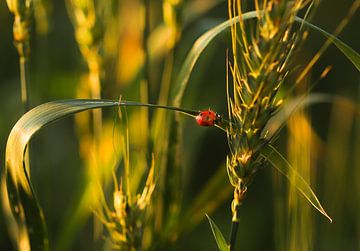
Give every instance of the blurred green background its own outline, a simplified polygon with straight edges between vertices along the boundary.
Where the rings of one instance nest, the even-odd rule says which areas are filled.
[[[289,188],[287,182],[272,169],[267,168],[260,171],[251,186],[241,212],[242,217],[239,228],[237,250],[360,250],[360,123],[354,114],[339,104],[331,105],[315,105],[310,110],[316,143],[311,158],[311,184],[327,211],[335,221],[331,224],[299,196],[299,202],[307,215],[295,223],[287,211],[289,203]],[[78,148],[79,144],[72,116],[46,128],[32,140],[31,149],[32,178],[46,217],[51,241],[54,242],[77,194],[84,174]],[[87,70],[74,36],[74,29],[67,12],[64,1],[53,1],[48,3],[50,7],[49,19],[35,22],[31,40],[30,81],[30,103],[32,107],[51,100],[75,98],[78,84]],[[206,129],[198,127],[192,119],[183,116],[183,129],[184,207],[188,205],[224,161],[228,150],[225,133],[213,128]],[[107,45],[116,47],[116,52],[104,61],[105,69],[102,76],[102,97],[108,99],[118,99],[120,95],[129,100],[138,100],[136,85],[140,74],[131,74],[131,63],[136,70],[136,54],[131,53],[130,45],[136,46],[136,34],[131,34],[134,25],[124,14],[140,6],[140,1],[122,1],[119,15],[123,14],[124,18],[118,18],[118,27],[111,30],[115,45]],[[225,64],[226,51],[230,46],[230,38],[227,34],[215,40],[201,57],[194,70],[184,97],[183,107],[194,109],[205,109],[210,108],[226,115],[225,74]],[[7,137],[12,127],[21,116],[21,111],[18,57],[12,43],[12,17],[7,8],[5,1],[0,1],[0,98],[2,102],[0,117],[0,162],[3,164]],[[333,69],[325,79],[321,80],[313,91],[344,96],[356,103],[360,103],[360,74],[334,46],[330,46],[311,72],[308,81],[316,81],[326,66],[332,65]],[[199,15],[185,27],[178,43],[175,47],[175,68],[180,65],[195,39],[212,26],[227,18],[227,2],[221,1],[213,7]],[[166,250],[216,250],[216,244],[207,221],[203,219],[199,225],[180,236],[177,242]],[[313,22],[331,33],[346,14],[353,1],[323,0],[313,18]],[[75,234],[70,250],[97,250],[92,243],[92,222],[90,218]],[[360,16],[357,12],[339,37],[356,51],[360,52]],[[312,32],[300,52],[299,62],[308,62],[325,41],[321,35]],[[211,216],[225,233],[229,233],[231,213],[230,208],[231,194],[228,198]],[[156,103],[164,62],[155,60],[151,66],[151,80],[149,102]],[[4,218],[0,217],[0,250],[13,250],[5,225]],[[152,11],[152,30],[161,22],[161,1],[154,1]],[[282,152],[287,153],[290,131],[285,129],[276,144]],[[295,238],[291,233],[299,234],[310,245],[306,248],[300,245],[295,248],[290,244]],[[48,21],[48,32],[39,31],[41,22]],[[130,67],[125,73],[120,69],[126,66]],[[105,24],[104,30],[111,29],[110,24]],[[194,1],[207,5],[205,0]],[[189,5],[191,1],[185,1],[184,6]],[[126,39],[133,36],[134,42]]]

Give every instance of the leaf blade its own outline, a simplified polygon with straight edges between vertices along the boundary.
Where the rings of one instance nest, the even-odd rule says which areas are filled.
[[[328,103],[334,102],[335,96],[330,95],[326,94],[312,93],[310,94],[305,94],[286,101],[279,110],[270,119],[267,123],[264,132],[267,132],[269,138],[274,138],[282,128],[283,128],[290,117],[297,112],[303,109],[317,104]]]
[[[209,215],[206,214],[206,218],[207,217],[211,228],[215,239],[218,247],[219,249],[219,251],[228,251],[230,250],[228,245],[223,235],[218,227],[215,222],[211,219]]]
[[[330,221],[331,224],[332,219],[325,211],[317,197],[307,182],[303,178],[303,177],[296,172],[290,164],[274,147],[269,144],[266,144],[261,151],[261,155],[271,163],[274,168],[275,168],[289,180],[290,184],[294,185],[299,191],[308,201],[313,207],[314,207]]]
[[[7,208],[9,222],[16,222],[16,233],[17,244],[25,245],[34,250],[49,250],[46,226],[43,212],[37,198],[31,182],[29,172],[31,166],[25,166],[24,161],[24,156],[27,145],[33,136],[42,128],[55,121],[75,113],[91,109],[121,106],[140,106],[154,108],[167,109],[183,113],[193,117],[199,112],[191,110],[174,107],[164,106],[127,101],[102,100],[90,99],[73,99],[71,100],[61,100],[49,102],[38,106],[34,108],[22,116],[17,122],[11,131],[9,135],[6,147],[5,166],[2,184],[6,188],[2,194],[3,198],[10,203],[5,203],[10,208]]]
[[[17,234],[18,244],[22,243],[34,250],[49,250],[45,218],[31,183],[29,173],[29,166],[24,166],[24,155],[26,147],[30,140],[41,128],[58,119],[77,112],[98,107],[114,105],[117,102],[101,101],[93,102],[82,100],[71,101],[57,101],[43,104],[29,111],[20,118],[11,131],[8,138],[6,150],[5,177],[1,182],[6,182],[7,189],[3,194],[4,198],[9,198],[9,206],[17,225],[16,230]]]
[[[354,50],[349,46],[335,36],[322,29],[315,25],[299,17],[295,17],[295,21],[302,23],[316,31],[320,32],[323,35],[329,39],[352,63],[357,69],[359,72],[360,70],[360,55]]]
[[[223,22],[206,32],[196,40],[193,46],[187,56],[182,66],[178,75],[174,86],[174,90],[172,94],[173,100],[173,106],[181,106],[181,101],[188,83],[191,73],[195,65],[201,54],[213,39],[225,31],[235,22],[239,22],[239,16],[234,18]],[[242,15],[242,19],[245,20],[255,18],[257,14],[257,11],[250,11],[252,12],[247,12]]]

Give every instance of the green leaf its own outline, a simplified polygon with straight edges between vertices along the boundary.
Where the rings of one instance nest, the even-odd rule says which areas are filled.
[[[166,109],[180,112],[193,117],[199,112],[180,108],[125,101],[97,100],[63,100],[46,103],[32,109],[21,117],[12,129],[8,138],[6,149],[5,166],[5,173],[3,176],[2,183],[4,200],[9,202],[4,204],[10,222],[16,222],[16,224],[9,225],[9,229],[15,227],[15,237],[20,250],[25,247],[23,245],[27,246],[33,250],[48,250],[49,248],[45,221],[43,213],[38,201],[30,179],[30,167],[25,162],[24,155],[28,144],[31,138],[42,128],[50,123],[72,114],[91,109],[100,108],[122,106],[142,106],[146,107]]]
[[[356,68],[360,71],[360,55],[354,50],[335,36],[329,33],[315,25],[298,17],[295,17],[295,20],[302,23],[311,28],[319,32],[326,37],[329,38],[332,43],[350,60]]]
[[[301,175],[299,175],[296,171],[290,164],[274,147],[269,144],[266,144],[261,151],[261,155],[271,163],[273,167],[274,167],[289,180],[292,185],[296,187],[301,194],[322,214],[332,222],[332,220],[323,208],[319,201],[317,197],[309,185],[304,179]]]
[[[218,247],[219,249],[219,251],[228,251],[230,250],[228,245],[223,235],[220,230],[212,219],[206,213],[206,217],[207,217],[209,222],[215,239]]]
[[[335,96],[324,94],[315,93],[313,94],[307,94],[288,100],[283,104],[281,109],[269,120],[264,130],[267,134],[267,138],[272,138],[277,135],[279,131],[283,128],[290,117],[294,114],[300,110],[312,105],[316,104],[325,103],[329,103],[334,102]]]
[[[288,100],[283,104],[281,109],[269,120],[264,130],[263,131],[267,133],[267,138],[275,138],[274,136],[278,135],[278,132],[283,128],[290,117],[297,112],[310,106],[318,104],[328,104],[341,105],[346,108],[347,108],[347,112],[352,112],[358,118],[360,118],[360,107],[357,106],[355,102],[350,99],[336,95],[323,94],[319,93],[312,93],[306,94]]]

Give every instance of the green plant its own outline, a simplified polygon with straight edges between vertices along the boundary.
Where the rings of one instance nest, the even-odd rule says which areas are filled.
[[[156,61],[150,57],[152,48],[147,42],[151,39],[152,32],[149,0],[143,3],[147,10],[143,41],[144,61],[135,71],[140,75],[140,81],[134,82],[139,93],[133,94],[143,102],[100,100],[100,78],[103,67],[100,58],[100,45],[106,44],[109,34],[101,35],[96,23],[103,20],[94,13],[101,13],[92,1],[79,2],[69,1],[68,9],[72,16],[80,49],[88,65],[90,82],[84,81],[86,88],[90,87],[92,100],[76,99],[50,102],[36,107],[24,115],[16,124],[10,134],[7,145],[5,171],[2,187],[4,201],[10,201],[5,207],[19,249],[45,250],[49,249],[45,219],[30,179],[30,165],[25,161],[24,154],[31,137],[46,125],[69,115],[87,110],[107,107],[132,106],[156,109],[153,117],[144,109],[121,116],[121,121],[126,120],[126,126],[120,130],[113,127],[111,122],[97,110],[92,113],[92,118],[87,114],[83,118],[77,117],[79,131],[80,147],[87,171],[88,185],[81,195],[81,204],[77,205],[79,209],[69,221],[74,226],[84,217],[90,206],[107,230],[113,247],[122,250],[165,248],[172,243],[184,232],[200,221],[206,212],[211,213],[228,195],[222,191],[227,182],[225,169],[219,171],[204,189],[191,207],[182,209],[182,151],[181,136],[182,128],[180,116],[165,111],[176,111],[192,117],[199,115],[199,111],[182,108],[183,99],[193,68],[202,53],[212,40],[230,28],[232,36],[232,55],[227,63],[228,75],[232,75],[227,84],[228,106],[229,117],[220,116],[215,118],[215,126],[227,133],[230,152],[227,158],[226,167],[234,193],[232,205],[232,229],[228,243],[216,225],[208,216],[219,250],[234,250],[240,215],[240,205],[254,176],[260,168],[270,164],[287,177],[292,185],[316,208],[330,219],[308,184],[272,144],[290,115],[309,104],[332,101],[329,97],[305,95],[288,102],[283,102],[284,96],[280,87],[292,87],[289,78],[294,52],[301,41],[305,26],[319,31],[331,40],[359,70],[360,58],[356,52],[335,37],[304,20],[308,14],[302,19],[295,15],[311,1],[296,1],[289,3],[285,1],[256,2],[256,11],[245,13],[240,1],[229,0],[229,19],[206,32],[195,42],[178,72],[174,68],[175,53],[174,49],[180,41],[182,30],[186,23],[181,17],[185,2],[163,1],[165,25],[170,31],[170,40],[166,43],[163,78],[157,104],[148,104],[148,89],[153,83],[150,72]],[[60,249],[67,249],[69,245],[68,235],[73,235],[72,230],[64,233],[64,241]],[[113,151],[112,145],[118,139],[115,134],[120,134],[120,152]],[[138,142],[128,140],[132,129],[138,134]],[[108,199],[106,194],[113,189],[113,199]],[[104,234],[100,226],[96,238]],[[152,152],[156,156],[150,161],[148,155]],[[253,21],[251,29],[244,23]]]
[[[297,48],[303,34],[302,25],[299,30],[293,26],[298,12],[310,3],[305,18],[311,9],[313,2],[309,1],[255,1],[257,20],[256,24],[250,28],[244,22],[242,11],[243,7],[241,1],[229,0],[228,5],[230,19],[234,20],[231,25],[232,41],[232,63],[229,63],[229,73],[232,77],[232,85],[227,84],[229,123],[227,130],[230,154],[227,158],[227,168],[230,182],[234,188],[234,195],[231,207],[232,211],[232,227],[228,246],[223,244],[224,238],[220,238],[217,230],[214,234],[220,250],[234,250],[239,221],[239,208],[244,199],[248,186],[259,169],[265,166],[267,161],[284,174],[307,199],[310,203],[332,222],[331,218],[326,213],[316,196],[304,179],[300,176],[271,144],[278,133],[269,134],[267,125],[270,120],[283,105],[282,88],[289,82],[288,77],[291,73],[293,53]],[[347,57],[358,67],[359,56],[355,51],[342,48],[343,43],[339,42],[326,32],[322,32],[334,40],[336,45],[344,52],[351,52]],[[322,31],[305,21],[301,23]],[[287,88],[294,89],[294,85]]]

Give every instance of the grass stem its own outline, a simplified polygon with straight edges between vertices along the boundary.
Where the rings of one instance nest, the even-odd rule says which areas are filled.
[[[150,19],[151,21],[150,12],[150,0],[143,0],[143,2],[145,10],[145,20],[143,36],[143,44],[144,56],[143,77],[146,81],[148,86],[150,86],[150,60],[149,55],[150,55],[148,43],[147,42],[149,37],[150,31]]]
[[[239,222],[232,221],[230,236],[230,251],[234,251],[235,247],[236,239],[239,223]]]
[[[20,77],[21,97],[21,101],[23,106],[24,112],[24,113],[28,111],[29,109],[29,97],[28,93],[29,77],[29,73],[28,58],[25,56],[20,56],[19,59],[20,73]]]
[[[239,221],[237,220],[232,220],[231,229],[229,239],[229,246],[230,251],[234,251],[235,250],[236,238],[238,230],[239,225]],[[239,210],[239,206],[237,206],[236,209],[237,212]]]

